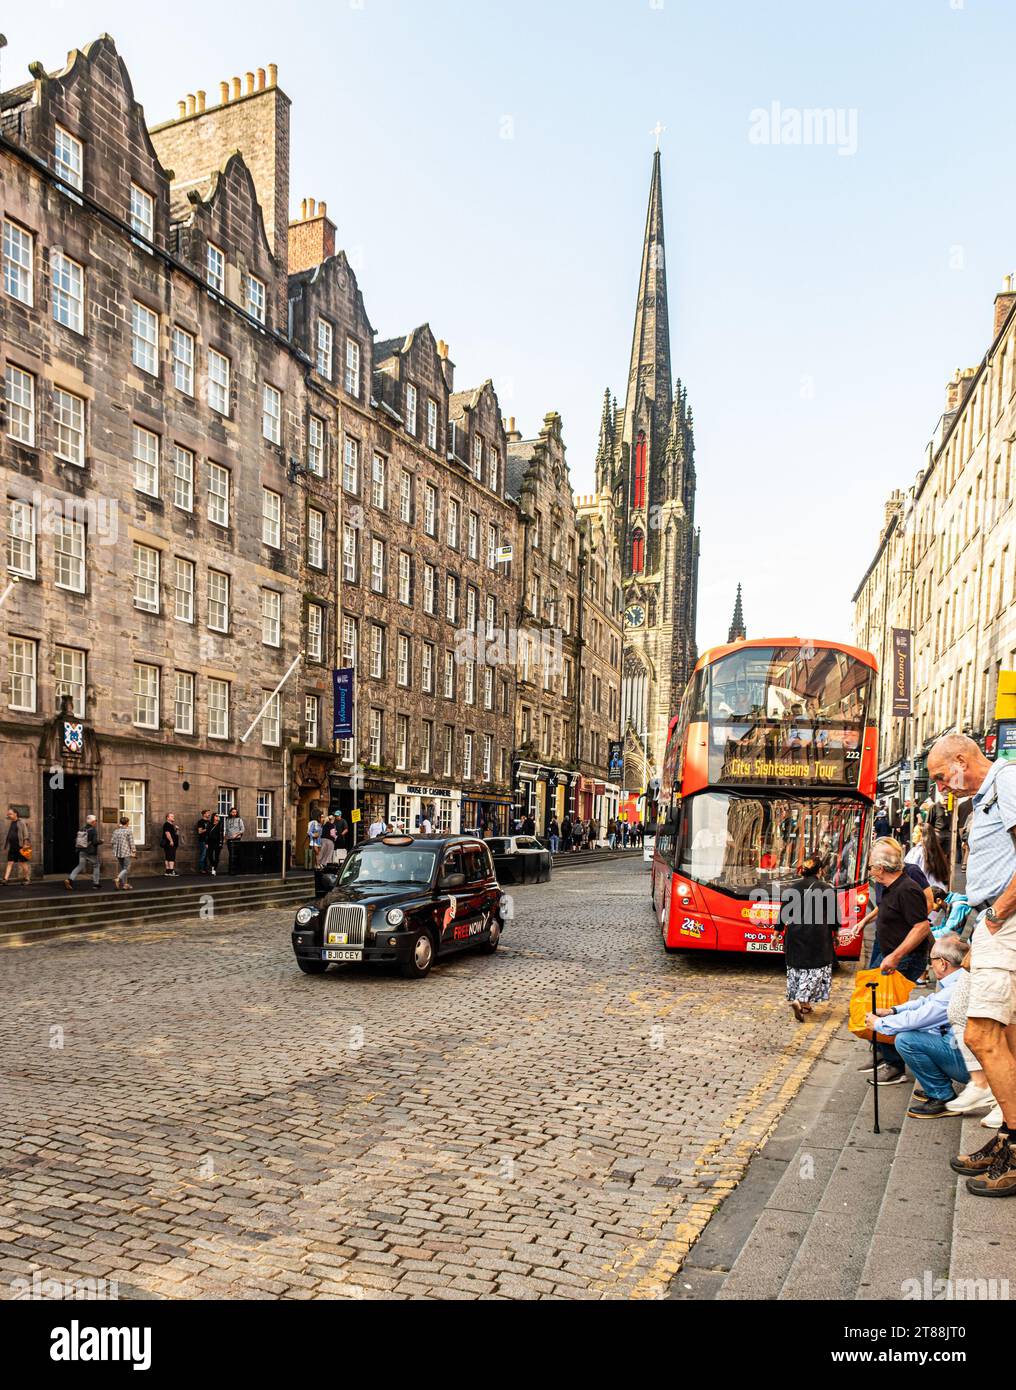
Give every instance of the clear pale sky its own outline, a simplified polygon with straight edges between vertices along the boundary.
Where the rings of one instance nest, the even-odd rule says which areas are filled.
[[[978,361],[989,343],[993,297],[1016,262],[1016,104],[1013,72],[1016,8],[1009,0],[730,0],[337,0],[333,5],[176,2],[154,13],[132,0],[57,2],[7,12],[2,86],[24,80],[30,60],[60,67],[67,51],[106,30],[117,40],[151,124],[174,114],[177,100],[201,86],[216,100],[219,80],[274,61],[292,104],[292,199],[323,198],[358,266],[368,311],[382,338],[427,321],[450,345],[460,387],[493,377],[504,408],[530,436],[550,409],[562,413],[575,490],[588,490],[604,386],[624,395],[655,122],[668,127],[662,141],[673,359],[695,410],[702,552],[698,638],[701,647],[725,639],[737,583],[743,581],[748,634],[850,636],[851,596],[875,549],[885,495],[912,482],[940,413],[951,370]],[[759,117],[776,102],[785,111],[830,107],[840,112],[840,144],[758,143]]]

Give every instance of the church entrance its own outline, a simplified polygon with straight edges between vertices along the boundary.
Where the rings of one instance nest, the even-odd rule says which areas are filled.
[[[56,778],[48,770],[43,776],[43,874],[66,874],[78,864],[78,853],[75,847],[75,837],[81,825],[81,784],[83,779],[77,776],[63,774]],[[50,785],[55,779],[60,783],[55,787]]]

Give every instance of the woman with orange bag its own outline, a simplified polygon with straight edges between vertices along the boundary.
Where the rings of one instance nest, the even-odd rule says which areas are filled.
[[[926,971],[933,936],[925,894],[905,873],[901,848],[895,841],[881,840],[875,843],[871,851],[870,874],[873,884],[882,889],[876,924],[876,936],[869,964],[870,969],[880,968],[883,975],[898,972],[914,983],[920,981]],[[907,1079],[904,1061],[894,1045],[880,1042],[878,1046],[879,1062],[878,1085],[903,1084]],[[864,1072],[874,1071],[874,1064],[870,1061],[858,1069]]]

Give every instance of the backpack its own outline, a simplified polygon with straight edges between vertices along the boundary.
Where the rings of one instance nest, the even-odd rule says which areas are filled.
[[[87,850],[89,846],[89,830],[86,828],[78,831],[76,836],[75,847],[79,850]]]

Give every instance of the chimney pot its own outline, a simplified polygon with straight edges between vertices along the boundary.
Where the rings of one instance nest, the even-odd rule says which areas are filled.
[[[240,97],[241,93],[241,79],[237,76],[232,77],[232,97],[234,100]]]
[[[266,74],[264,68],[257,68],[257,87],[259,91],[263,91],[265,89],[266,81]]]
[[[197,93],[197,110],[203,113],[206,109],[206,92],[200,89]]]
[[[509,417],[509,432],[514,434],[516,431],[516,417],[512,416],[514,417]]]
[[[301,202],[301,220],[306,220],[307,216],[307,200],[305,197]]]
[[[271,62],[268,66],[268,85],[273,88],[277,83],[277,65]]]
[[[255,89],[255,77],[253,72],[249,71],[245,74],[246,80],[246,90],[247,94],[252,94]]]
[[[327,203],[323,201],[318,204],[318,214],[322,217],[326,216],[327,208]]]
[[[180,100],[177,105],[178,118],[182,118],[186,113],[186,103],[184,100]]]
[[[229,101],[229,85],[228,81],[220,81],[219,86],[219,92],[220,104],[227,104]]]
[[[308,198],[308,207],[309,215],[312,219],[316,214],[316,202],[314,198]]]
[[[188,94],[187,99],[187,108],[188,114],[193,114],[196,109],[196,99],[194,94]]]

